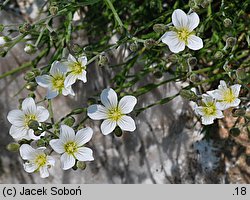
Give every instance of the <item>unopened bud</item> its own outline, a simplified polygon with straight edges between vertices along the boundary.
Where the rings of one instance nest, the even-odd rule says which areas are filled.
[[[56,6],[50,6],[49,10],[52,16],[53,14],[53,16],[56,15],[58,12],[58,7]]]
[[[32,27],[31,24],[27,23],[25,23],[19,27],[19,32],[21,33],[25,33],[29,32]]]
[[[165,32],[166,30],[166,25],[162,24],[156,24],[153,26],[153,30],[157,33],[160,33],[161,34]]]
[[[42,147],[46,146],[47,143],[46,142],[44,139],[40,139],[36,141],[38,142],[36,143],[38,147]]]
[[[102,67],[103,66],[107,66],[109,62],[108,57],[104,55],[100,55],[99,58],[98,65]]]
[[[243,81],[247,79],[247,74],[245,70],[246,69],[240,68],[236,70],[236,73],[237,79]]]
[[[30,91],[35,91],[37,87],[37,83],[35,82],[28,82],[30,83],[26,84],[25,88]]]
[[[86,163],[83,161],[77,161],[76,166],[78,169],[85,170],[86,168]]]
[[[28,93],[28,97],[30,97],[34,99],[36,98],[36,95],[34,93],[30,93],[29,95]]]
[[[71,116],[69,117],[67,117],[67,118],[63,120],[63,123],[68,126],[71,127],[73,126],[75,122],[75,118]]]
[[[123,133],[120,127],[117,126],[114,131],[115,136],[120,137],[121,137]]]
[[[178,58],[176,54],[172,54],[168,56],[168,59],[169,61],[174,63],[178,61]]]
[[[217,59],[222,59],[224,56],[223,52],[219,51],[217,51],[214,56],[216,60]]]
[[[24,50],[27,54],[34,54],[37,50],[37,49],[34,45],[30,44],[26,44]]]
[[[232,24],[232,23],[231,19],[227,18],[225,19],[224,19],[223,23],[226,28],[227,26],[227,28],[231,26]]]
[[[35,120],[30,120],[28,123],[28,127],[33,130],[38,130],[39,126],[39,122]]]
[[[34,131],[34,135],[37,136],[39,136],[45,131],[41,130],[38,129]]]
[[[237,41],[235,37],[228,37],[226,40],[226,45],[227,47],[231,47],[235,46],[236,42]]]
[[[195,57],[191,57],[187,59],[187,62],[190,67],[193,67],[197,65],[197,58]]]
[[[35,75],[35,76],[39,76],[41,73],[40,69],[36,68],[33,68],[32,71]]]
[[[133,52],[137,51],[138,50],[138,46],[137,42],[132,42],[134,43],[130,44],[129,49]]]
[[[20,144],[13,142],[14,143],[9,143],[6,147],[7,150],[13,152],[17,152],[19,150],[20,146]]]
[[[144,46],[148,49],[149,49],[156,45],[158,43],[153,39],[148,39],[144,41]]]
[[[239,128],[233,127],[235,128],[231,128],[229,132],[231,132],[229,133],[236,137],[239,136],[241,132]]]
[[[195,83],[200,82],[200,79],[198,75],[194,73],[191,73],[189,76],[189,78],[190,82]]]
[[[233,117],[240,117],[245,115],[246,114],[246,110],[244,108],[240,108],[238,109],[234,109],[232,112]]]
[[[34,72],[29,71],[29,72],[26,73],[24,77],[24,80],[28,81],[26,82],[34,81],[35,77],[36,77]]]
[[[193,100],[194,101],[198,99],[198,97],[194,92],[190,90],[182,89],[180,92],[180,96],[185,99],[189,100]]]

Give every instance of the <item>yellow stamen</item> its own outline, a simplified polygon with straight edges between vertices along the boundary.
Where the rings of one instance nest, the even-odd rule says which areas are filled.
[[[217,111],[215,104],[213,103],[208,103],[207,105],[203,107],[203,112],[205,116],[212,116],[216,115],[216,109]]]
[[[35,163],[40,167],[44,166],[47,162],[47,156],[44,154],[40,154],[36,156],[38,157],[35,158]]]
[[[59,74],[55,76],[54,76],[52,81],[52,85],[54,89],[61,91],[64,87],[64,83],[65,77],[63,75]]]
[[[227,102],[228,103],[233,103],[231,102],[235,101],[236,97],[233,93],[231,88],[227,88],[229,89],[226,89],[223,95],[223,101]]]
[[[74,62],[74,63],[70,65],[70,69],[73,74],[78,75],[82,73],[86,68],[85,66],[81,66],[83,65],[79,62]]]
[[[29,127],[29,122],[32,120],[36,120],[37,122],[37,117],[33,114],[28,114],[26,115],[25,116],[24,123],[25,127],[29,128],[27,127]]]
[[[123,115],[121,111],[122,110],[117,107],[114,108],[110,109],[108,113],[108,118],[112,120],[112,121],[116,121],[120,120]]]
[[[78,148],[76,143],[74,142],[67,142],[64,146],[65,152],[69,154],[73,154],[77,152],[77,148]]]
[[[176,31],[178,35],[178,38],[182,41],[184,41],[187,45],[187,40],[191,33],[191,31],[190,33],[187,29],[183,28],[184,29],[180,29]]]

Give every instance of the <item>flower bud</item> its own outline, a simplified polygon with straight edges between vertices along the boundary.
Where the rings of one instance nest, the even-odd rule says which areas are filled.
[[[26,84],[25,88],[30,91],[35,91],[37,87],[37,83],[35,82],[28,82],[30,83]]]
[[[36,143],[38,147],[42,147],[46,146],[47,142],[43,139],[41,139],[37,140],[37,143]]]
[[[144,46],[148,49],[149,49],[156,45],[158,43],[153,39],[148,39],[144,41]]]
[[[237,79],[243,81],[247,79],[247,74],[245,70],[246,69],[240,68],[236,70],[236,73]]]
[[[73,126],[75,122],[75,118],[71,116],[68,117],[63,120],[63,122],[64,124],[71,127]]]
[[[198,75],[194,73],[191,73],[189,76],[189,81],[193,83],[201,82],[200,81],[200,79]]]
[[[166,25],[162,24],[156,24],[153,26],[153,30],[157,33],[160,33],[161,34],[165,32],[166,30]]]
[[[240,117],[245,115],[246,114],[246,110],[244,108],[240,108],[238,109],[234,109],[232,112],[233,117]]]
[[[56,6],[50,6],[49,10],[51,14],[51,15],[55,16],[58,12],[58,7]]]
[[[30,97],[34,99],[36,98],[36,95],[34,93],[30,93],[29,95],[28,93],[28,97]]]
[[[235,37],[228,37],[226,40],[226,45],[227,47],[231,47],[235,46],[236,42],[237,41]]]
[[[117,126],[114,131],[115,136],[120,137],[121,137],[123,133],[120,127]]]
[[[86,168],[86,163],[83,161],[77,161],[76,166],[78,169],[85,170]]]
[[[188,64],[191,68],[197,65],[197,58],[195,57],[191,57],[187,59],[187,62]]]
[[[153,74],[155,78],[159,79],[162,78],[163,74],[162,72],[158,70],[159,71],[154,72],[154,74]]]
[[[180,96],[185,99],[189,100],[193,100],[194,101],[198,99],[198,97],[194,92],[190,90],[182,89],[180,92]]]
[[[3,24],[0,24],[0,32],[3,32],[5,27],[4,26]]]
[[[26,44],[24,50],[27,54],[34,54],[37,50],[37,49],[34,45],[30,44]]]
[[[24,77],[24,80],[28,81],[26,82],[34,81],[36,76],[35,77],[35,73],[30,71],[26,73]]]
[[[138,50],[138,46],[137,42],[132,42],[134,43],[130,44],[129,49],[133,52],[137,51]]]
[[[27,23],[25,23],[19,27],[19,32],[22,33],[26,33],[30,31],[32,27],[31,24]]]
[[[38,130],[39,126],[39,122],[35,120],[30,120],[28,123],[28,127],[33,130]]]
[[[109,63],[108,57],[104,55],[100,55],[99,58],[98,64],[100,67],[107,66]]]
[[[17,152],[19,150],[20,146],[20,144],[13,142],[14,143],[9,143],[6,147],[7,150],[13,152]]]
[[[223,52],[219,51],[217,51],[214,56],[216,60],[217,59],[222,59],[224,56]]]
[[[239,128],[238,128],[235,127],[231,128],[229,132],[231,132],[229,133],[236,137],[240,135],[241,132]]]
[[[35,76],[39,76],[41,73],[40,69],[36,68],[33,68],[32,71],[35,75]]]
[[[232,23],[231,19],[227,18],[225,19],[224,19],[223,23],[226,28],[230,27],[232,24]]]
[[[41,130],[38,129],[34,131],[34,135],[37,136],[39,136],[45,131]]]

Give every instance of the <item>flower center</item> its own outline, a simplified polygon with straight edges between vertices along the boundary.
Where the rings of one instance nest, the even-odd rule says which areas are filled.
[[[69,67],[71,68],[71,72],[76,75],[78,75],[82,73],[83,71],[84,69],[85,71],[86,67],[81,65],[81,63],[79,62],[75,62]]]
[[[64,146],[65,152],[69,154],[73,154],[77,152],[77,148],[78,148],[76,143],[74,142],[67,142]]]
[[[60,91],[64,88],[64,83],[65,77],[62,75],[55,75],[57,76],[53,77],[52,84],[53,88]]]
[[[44,166],[47,162],[47,156],[44,154],[40,154],[36,156],[35,161],[35,162],[39,167]]]
[[[223,100],[228,103],[232,103],[236,98],[234,94],[233,93],[231,88],[229,88],[224,92],[223,96]]]
[[[29,122],[32,120],[33,120],[37,121],[37,117],[33,114],[29,114],[25,115],[24,123],[26,128],[30,127],[29,126]]]
[[[117,107],[110,109],[108,112],[108,118],[112,120],[112,121],[116,121],[120,120],[123,115],[121,111],[118,107]]]
[[[184,28],[185,29],[181,29],[177,30],[178,37],[180,40],[185,42],[186,44],[187,42],[187,40],[190,34],[191,34],[188,30]]]
[[[216,114],[216,108],[215,104],[209,104],[205,107],[203,107],[203,111],[206,116],[212,116]]]

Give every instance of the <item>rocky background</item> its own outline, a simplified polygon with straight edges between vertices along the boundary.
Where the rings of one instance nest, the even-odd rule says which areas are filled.
[[[42,180],[38,174],[28,174],[23,170],[22,161],[18,153],[14,153],[6,151],[6,145],[13,141],[8,132],[10,127],[6,117],[9,111],[16,108],[18,104],[18,99],[26,97],[25,89],[19,93],[25,83],[23,79],[24,71],[0,80],[0,128],[0,183],[140,183],[144,184],[161,183],[250,183],[250,150],[249,139],[246,131],[242,128],[242,134],[237,138],[229,136],[228,129],[233,123],[235,119],[230,115],[218,123],[218,128],[214,130],[214,134],[208,141],[201,132],[202,128],[194,114],[191,103],[179,97],[165,105],[157,106],[142,112],[136,119],[137,130],[132,133],[125,133],[119,138],[112,135],[104,136],[99,131],[99,122],[87,121],[87,124],[93,128],[95,133],[89,145],[93,149],[95,161],[88,163],[86,170],[71,170],[65,171],[61,170],[59,164],[53,169],[50,177]],[[86,105],[86,97],[96,94],[109,85],[108,81],[113,71],[103,69],[93,64],[88,67],[88,80],[87,84],[80,83],[73,88],[76,92],[75,98],[60,96],[53,100],[53,108],[56,119],[68,113],[71,109]],[[42,4],[43,0],[18,0],[9,7],[7,11],[0,11],[0,24],[15,24],[26,20],[31,21],[37,17],[37,10]],[[23,51],[24,44],[19,44],[3,58],[0,58],[0,74],[16,68],[26,61],[31,61],[32,57]],[[141,96],[138,100],[138,107],[147,105],[167,96],[175,95],[183,84],[180,83],[171,83],[158,88],[149,94]],[[122,55],[122,48],[113,52],[112,62],[118,62]],[[73,37],[80,42],[87,42],[87,37],[82,33]],[[44,95],[45,91],[41,88],[40,95]],[[40,65],[47,61],[43,60]]]

